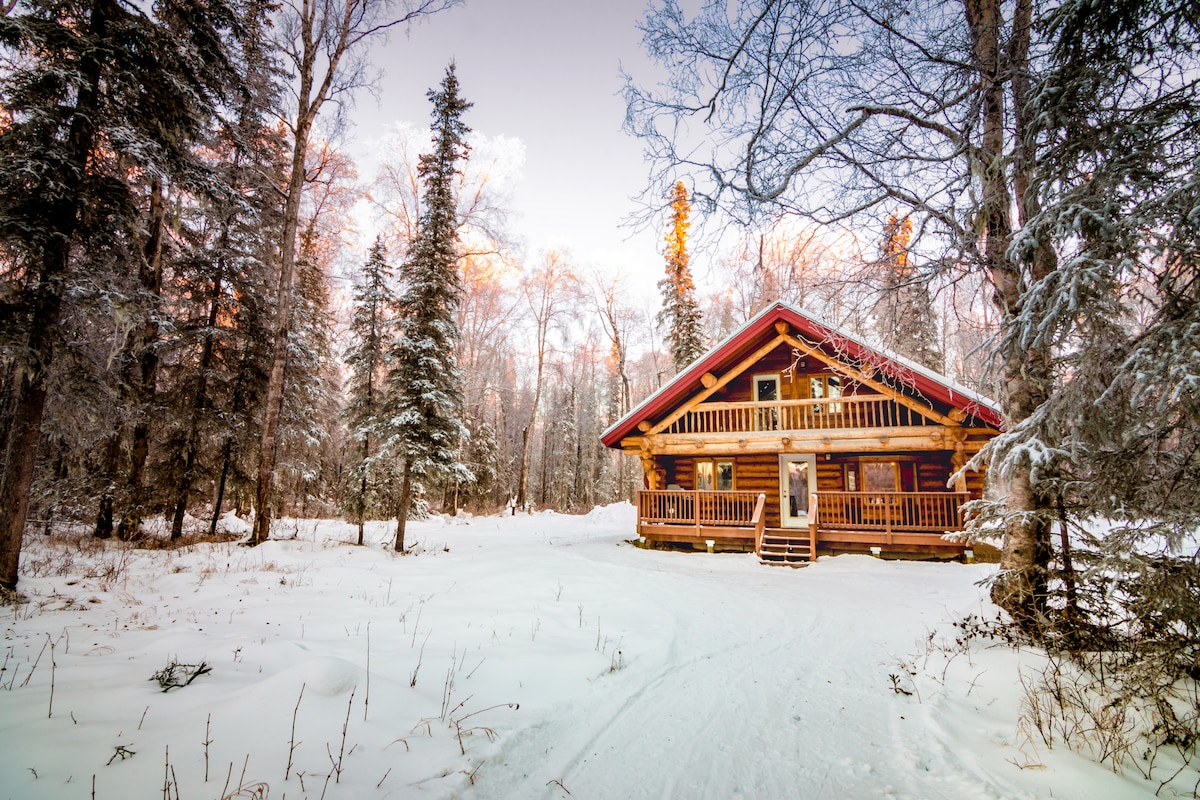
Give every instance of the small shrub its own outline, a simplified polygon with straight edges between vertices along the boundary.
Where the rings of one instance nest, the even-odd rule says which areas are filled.
[[[176,662],[172,662],[154,674],[150,679],[158,682],[163,691],[166,692],[172,689],[187,686],[198,677],[212,671],[205,661],[198,664],[184,664]]]

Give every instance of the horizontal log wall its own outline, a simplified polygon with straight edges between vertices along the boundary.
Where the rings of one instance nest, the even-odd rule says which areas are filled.
[[[779,477],[780,473],[779,456],[772,453],[745,455],[715,455],[701,459],[715,461],[732,460],[734,464],[734,490],[766,495],[765,515],[767,528],[781,527]],[[948,492],[947,482],[951,474],[951,452],[934,452],[930,453],[897,453],[896,458],[917,458],[918,492]],[[816,454],[817,490],[821,492],[846,491],[845,468],[848,463],[858,465],[860,455],[835,455],[827,461],[824,454]],[[659,466],[666,470],[666,485],[673,484],[690,491],[695,489],[695,459],[686,457],[660,459]],[[970,472],[967,476],[967,487],[972,500],[982,496],[984,477],[983,472]],[[878,457],[879,453],[871,453],[869,457]]]
[[[767,527],[779,527],[779,465],[778,456],[771,454],[760,454],[734,457],[734,475],[735,489],[765,494],[766,500],[764,511]]]

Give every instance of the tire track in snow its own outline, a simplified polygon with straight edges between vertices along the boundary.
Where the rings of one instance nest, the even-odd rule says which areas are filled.
[[[631,660],[625,670],[598,678],[586,695],[546,711],[534,725],[507,735],[463,798],[566,798],[558,780],[573,800],[726,799],[889,797],[911,799],[912,773],[932,763],[953,773],[922,783],[922,800],[996,797],[965,763],[925,748],[918,740],[933,735],[887,687],[887,674],[897,668],[894,654],[910,654],[921,634],[922,619],[933,613],[941,621],[940,600],[907,571],[898,581],[886,565],[871,561],[813,566],[801,572],[766,570],[749,561],[634,552],[609,547],[590,553],[575,547],[571,556],[590,559],[589,572],[622,571],[622,584],[640,587],[632,602],[647,610],[644,628],[661,633],[654,650]],[[848,581],[860,590],[837,593],[844,606],[829,614],[824,606],[831,584]],[[629,570],[646,577],[631,583]]]

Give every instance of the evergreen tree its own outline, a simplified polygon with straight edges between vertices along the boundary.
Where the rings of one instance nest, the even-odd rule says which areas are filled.
[[[373,445],[378,439],[382,421],[383,375],[390,324],[388,315],[395,302],[391,286],[391,271],[382,237],[377,237],[371,248],[359,279],[354,284],[354,308],[350,331],[351,341],[345,355],[345,364],[349,371],[348,402],[345,415],[355,449],[346,509],[355,519],[358,527],[358,545],[364,542],[364,520],[368,506]]]
[[[881,258],[878,265],[882,296],[875,306],[875,327],[882,344],[888,349],[939,373],[945,370],[945,357],[939,342],[936,316],[928,284],[913,265],[909,248],[912,235],[912,223],[910,218],[891,214],[885,224]]]
[[[6,375],[14,392],[0,493],[0,587],[14,588],[47,392],[47,377],[61,339],[64,303],[72,287],[86,281],[105,286],[115,271],[143,268],[137,196],[129,182],[133,175],[183,177],[193,170],[194,160],[187,147],[213,113],[214,92],[229,84],[223,30],[234,22],[226,4],[217,1],[199,5],[167,0],[156,4],[154,18],[122,0],[95,0],[78,3],[55,0],[33,0],[0,18],[0,44],[6,69],[0,76],[0,100],[6,122],[0,126],[0,252],[11,282],[5,293],[3,347],[20,365]]]
[[[279,249],[279,269],[275,300],[271,366],[262,415],[252,544],[260,544],[269,538],[279,427],[284,400],[285,375],[294,291],[298,236],[301,228],[301,207],[309,177],[310,141],[321,110],[330,100],[337,113],[345,108],[344,102],[362,83],[364,68],[361,53],[371,40],[386,35],[390,29],[406,25],[453,5],[456,0],[418,0],[396,3],[373,0],[316,0],[298,5],[284,5],[278,30],[281,37],[280,49],[293,71],[294,113],[289,121],[292,149],[289,175],[286,185]]]
[[[270,338],[264,311],[270,278],[276,267],[272,243],[279,234],[281,218],[275,191],[286,179],[286,143],[273,121],[279,102],[278,71],[266,37],[269,0],[247,0],[242,5],[237,66],[246,88],[202,148],[216,185],[177,212],[181,253],[174,278],[177,316],[172,322],[175,338],[165,349],[166,405],[172,412],[165,421],[167,432],[164,462],[156,467],[171,480],[163,502],[173,510],[171,538],[180,538],[185,514],[197,482],[208,477],[219,483],[209,530],[215,536],[225,482],[238,460],[231,455],[251,451],[258,431],[256,410],[266,385],[262,343]],[[244,479],[245,469],[234,467],[235,480]]]
[[[467,451],[467,466],[475,479],[465,488],[466,499],[482,506],[486,505],[490,495],[497,484],[501,469],[501,451],[494,427],[486,421],[477,421],[471,429]]]
[[[416,237],[400,270],[402,290],[396,305],[397,321],[402,332],[391,351],[392,367],[388,376],[388,449],[402,463],[395,549],[403,553],[406,522],[411,505],[414,480],[427,481],[447,477],[469,482],[472,476],[459,457],[460,442],[467,431],[462,423],[462,377],[455,362],[459,333],[455,311],[460,303],[461,283],[457,267],[456,207],[454,186],[459,161],[468,158],[469,150],[465,138],[470,129],[460,119],[471,104],[459,97],[455,66],[451,63],[439,90],[427,93],[433,107],[433,152],[420,157],[418,173],[424,188],[424,203]]]
[[[704,353],[702,318],[691,273],[686,245],[690,208],[686,187],[682,181],[676,181],[671,192],[672,226],[666,237],[666,277],[658,283],[663,299],[663,306],[657,318],[658,324],[668,329],[668,340],[676,374]]]
[[[1071,379],[1058,382],[1036,415],[1001,436],[994,447],[1001,465],[1039,454],[1040,490],[1062,528],[1054,571],[1056,598],[1066,609],[1063,621],[1141,643],[1142,652],[1126,664],[1130,690],[1138,683],[1133,672],[1157,660],[1173,680],[1189,672],[1194,680],[1200,629],[1200,565],[1192,538],[1200,523],[1200,317],[1200,143],[1199,14],[1159,0],[1119,0],[1098,14],[1079,1],[1063,3],[1043,20],[1052,43],[1029,116],[1036,121],[1035,202],[1023,209],[1028,221],[1013,249],[1026,259],[1050,248],[1057,256],[1057,269],[1031,285],[1005,334],[1010,344],[1053,352],[1055,370]],[[1095,540],[1082,524],[1098,514],[1116,523],[1104,537]],[[1074,573],[1067,535],[1072,528],[1089,542],[1077,555],[1084,569]],[[1166,719],[1160,729],[1175,737],[1181,720]],[[1196,741],[1195,716],[1191,732],[1178,738]]]
[[[283,415],[279,431],[280,441],[279,467],[287,489],[279,499],[280,508],[288,499],[301,501],[295,511],[301,516],[307,516],[309,500],[322,500],[327,493],[322,479],[328,472],[328,462],[338,456],[328,448],[336,445],[340,437],[331,435],[330,424],[336,424],[339,389],[333,357],[332,331],[333,319],[329,309],[328,287],[320,250],[321,244],[314,217],[301,234],[296,264],[297,281],[292,320],[289,330],[289,352],[286,366]]]

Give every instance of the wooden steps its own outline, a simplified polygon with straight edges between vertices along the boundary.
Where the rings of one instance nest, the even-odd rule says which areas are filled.
[[[807,531],[797,530],[796,532],[766,531],[762,534],[761,546],[758,554],[761,562],[765,564],[793,566],[795,567],[809,564],[811,554],[810,539]]]

